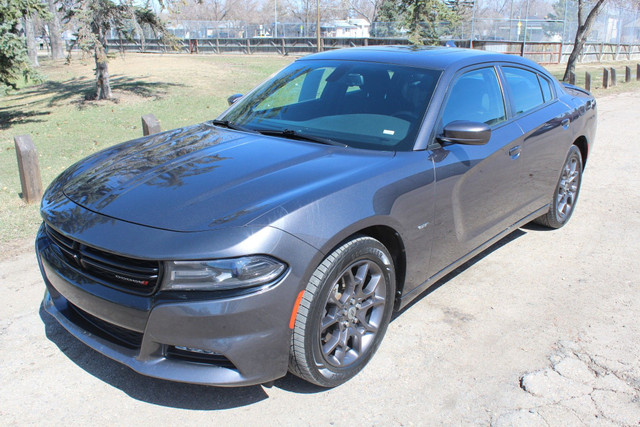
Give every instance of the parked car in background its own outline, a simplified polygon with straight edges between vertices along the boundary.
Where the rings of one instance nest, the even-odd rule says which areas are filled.
[[[224,386],[258,384],[282,377],[289,371],[314,384],[330,388],[349,380],[367,364],[380,344],[394,309],[401,309],[446,274],[523,224],[533,221],[555,229],[565,225],[575,210],[583,171],[596,131],[596,102],[588,92],[559,82],[537,64],[518,57],[456,48],[369,47],[333,51],[302,57],[235,102],[215,120],[138,139],[103,150],[71,166],[50,185],[42,201],[43,224],[37,235],[36,249],[47,291],[42,305],[60,324],[85,344],[142,374],[175,381]]]

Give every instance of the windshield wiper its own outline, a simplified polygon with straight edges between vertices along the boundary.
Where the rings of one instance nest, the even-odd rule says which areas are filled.
[[[326,138],[318,137],[306,134],[303,134],[289,129],[281,130],[259,129],[255,131],[264,135],[273,136],[278,136],[291,139],[315,142],[328,145],[338,146],[345,147],[349,145],[342,143]]]
[[[229,129],[242,131],[252,133],[258,133],[257,131],[241,126],[227,120],[212,120],[211,123],[216,126],[220,127],[224,127]]]

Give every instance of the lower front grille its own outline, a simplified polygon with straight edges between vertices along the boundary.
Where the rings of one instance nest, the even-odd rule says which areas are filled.
[[[131,349],[139,349],[142,343],[143,335],[142,333],[124,328],[110,323],[96,317],[88,313],[67,301],[69,313],[71,316],[70,320],[85,330],[97,336],[124,347]]]

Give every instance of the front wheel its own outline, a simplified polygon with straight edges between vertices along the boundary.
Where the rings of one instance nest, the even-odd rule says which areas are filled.
[[[574,144],[570,149],[562,169],[560,177],[554,192],[553,198],[548,212],[535,220],[536,223],[555,229],[562,227],[568,222],[574,210],[579,194],[583,169],[583,164],[580,150]]]
[[[296,319],[291,339],[289,368],[292,373],[312,383],[325,387],[334,387],[347,381],[363,369],[377,349],[386,331],[392,312],[395,289],[395,273],[392,259],[387,249],[379,241],[367,236],[359,236],[343,243],[322,261],[317,268],[306,286]]]

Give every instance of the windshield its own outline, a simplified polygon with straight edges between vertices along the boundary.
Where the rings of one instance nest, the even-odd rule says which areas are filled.
[[[221,119],[239,127],[272,135],[295,136],[299,139],[324,140],[354,147],[379,150],[411,150],[424,115],[440,75],[440,71],[387,64],[344,61],[299,61],[284,69],[233,106]]]

